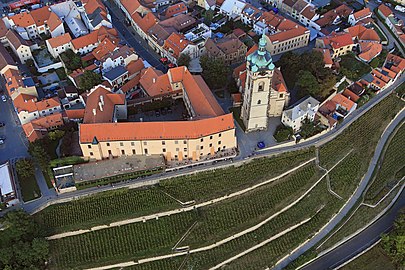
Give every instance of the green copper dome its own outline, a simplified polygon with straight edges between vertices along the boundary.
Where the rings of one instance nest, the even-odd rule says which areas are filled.
[[[265,35],[263,32],[263,34],[259,41],[259,46],[258,50],[251,54],[247,57],[247,61],[249,62],[250,70],[254,72],[256,72],[262,70],[273,70],[275,67],[272,61],[272,58],[270,54],[266,49],[266,42]]]

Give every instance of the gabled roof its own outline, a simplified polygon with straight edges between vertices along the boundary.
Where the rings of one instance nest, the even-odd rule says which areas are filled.
[[[382,49],[382,45],[378,43],[366,42],[360,42],[361,53],[358,55],[363,61],[368,62],[369,62],[381,53]]]
[[[391,15],[392,14],[393,14],[392,10],[387,6],[385,4],[381,4],[378,8],[378,9],[383,15],[383,16],[387,17]]]
[[[304,27],[297,25],[297,27],[281,32],[272,35],[268,35],[269,40],[272,42],[272,43],[285,41],[290,39],[306,34],[304,33],[309,33],[309,30]]]
[[[41,26],[45,24],[49,18],[51,14],[51,12],[48,6],[44,6],[44,7],[39,8],[31,11],[30,13],[34,21],[37,26]]]
[[[48,39],[47,41],[50,45],[52,48],[56,48],[60,46],[67,45],[72,39],[69,33],[65,33],[65,34],[52,38]]]
[[[91,143],[95,137],[99,141],[119,141],[142,140],[166,140],[185,139],[195,139],[212,134],[222,132],[227,130],[234,129],[234,124],[232,114],[227,114],[211,118],[194,121],[141,122],[114,123],[92,124],[84,124],[80,125],[79,135],[81,143]]]
[[[50,15],[48,21],[47,19],[47,24],[49,28],[49,29],[51,32],[55,30],[56,28],[62,24],[62,22],[56,14],[52,12]]]
[[[196,23],[196,19],[193,17],[187,14],[180,14],[176,16],[165,20],[158,23],[164,27],[173,27],[176,31],[180,32],[190,27]]]
[[[344,96],[342,94],[338,93],[331,99],[331,101],[345,108],[349,111],[355,106],[355,102],[354,102],[350,100]]]
[[[35,96],[24,94],[19,94],[13,101],[14,106],[18,113],[22,111],[33,112],[37,111],[37,107],[36,104],[37,99]]]
[[[146,15],[142,17],[140,13],[136,12],[131,16],[131,17],[135,23],[144,33],[147,33],[151,27],[157,23],[157,19],[152,12],[147,13]]]
[[[50,98],[46,99],[36,102],[37,110],[39,111],[46,110],[51,108],[58,107],[60,106],[60,102],[58,97],[52,97],[54,98]]]
[[[164,41],[164,45],[163,48],[167,51],[172,52],[172,55],[176,58],[178,58],[183,51],[188,45],[193,44],[191,41],[187,40],[183,34],[173,33]]]
[[[11,65],[17,67],[15,62],[10,54],[6,49],[3,44],[0,43],[0,71],[5,67],[8,65]]]
[[[371,16],[372,14],[371,10],[367,7],[368,8],[365,8],[354,13],[353,14],[354,18],[357,20],[363,19],[363,18]]]
[[[339,48],[354,44],[352,38],[350,34],[346,33],[335,33],[334,31],[331,35],[320,38],[318,39],[322,40],[326,47],[326,48],[330,47],[334,49],[339,49]]]
[[[309,5],[309,6],[306,7],[301,13],[301,15],[309,20],[311,20],[315,17],[316,13],[315,10],[317,10],[313,7]]]
[[[129,81],[126,83],[121,87],[121,91],[124,93],[126,93],[137,86],[139,84],[140,78],[140,74],[137,75]]]
[[[0,37],[4,37],[6,34],[8,30],[8,29],[5,24],[3,20],[1,18],[0,21]]]
[[[338,7],[325,13],[323,16],[316,21],[317,24],[322,27],[332,24],[335,19],[339,16],[340,17],[348,17],[353,11],[352,9],[347,6],[343,4]]]
[[[380,38],[377,33],[374,29],[367,28],[362,25],[356,25],[345,29],[345,32],[347,32],[353,37],[351,38],[356,38],[359,40],[380,42]]]
[[[121,0],[121,3],[128,13],[131,15],[135,12],[136,12],[139,7],[141,6],[138,0]]]
[[[108,37],[101,41],[100,44],[92,51],[92,55],[98,60],[102,59],[103,57],[113,51],[117,48],[117,43],[116,45],[115,41],[111,41]]]
[[[16,26],[20,26],[25,28],[27,27],[35,24],[35,22],[30,13],[26,12],[21,12],[21,13],[13,15],[14,16],[9,17],[14,23]]]
[[[126,66],[127,72],[128,70],[129,76],[130,76],[134,74],[140,73],[143,68],[144,68],[144,64],[141,58],[136,59],[138,60],[134,60],[127,64],[129,65]]]
[[[29,46],[33,43],[31,41],[25,40],[18,34],[13,30],[11,29],[9,29],[6,35],[6,37],[10,44],[11,45],[16,49],[17,49],[22,46]]]
[[[187,13],[187,7],[184,2],[180,2],[175,4],[174,4],[168,7],[167,8],[164,12],[164,16],[167,18],[175,16],[178,14],[183,13]]]
[[[348,89],[345,89],[342,94],[342,95],[355,102],[357,102],[358,101],[360,97]]]
[[[108,123],[113,121],[114,109],[115,105],[121,105],[125,104],[125,95],[121,94],[116,94],[112,93],[109,89],[101,85],[99,85],[90,90],[90,91],[87,95],[86,106],[83,123]]]

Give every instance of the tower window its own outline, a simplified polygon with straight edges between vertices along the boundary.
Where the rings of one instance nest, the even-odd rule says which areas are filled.
[[[257,103],[259,106],[261,104],[261,100],[258,100]]]
[[[262,82],[263,83],[259,83],[258,87],[258,91],[264,91],[264,83]]]

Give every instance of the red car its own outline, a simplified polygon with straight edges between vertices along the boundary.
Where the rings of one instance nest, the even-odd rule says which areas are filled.
[[[164,63],[163,64],[168,62],[168,58],[165,57],[161,57],[163,58],[160,58],[160,62]]]
[[[176,65],[172,63],[170,63],[166,66],[168,66],[168,68],[172,68],[176,67]]]

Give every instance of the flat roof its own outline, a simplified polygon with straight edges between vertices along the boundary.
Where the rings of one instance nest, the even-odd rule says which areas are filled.
[[[10,173],[9,164],[7,163],[0,165],[0,194],[5,195],[14,192],[14,190],[12,182],[12,177]]]

